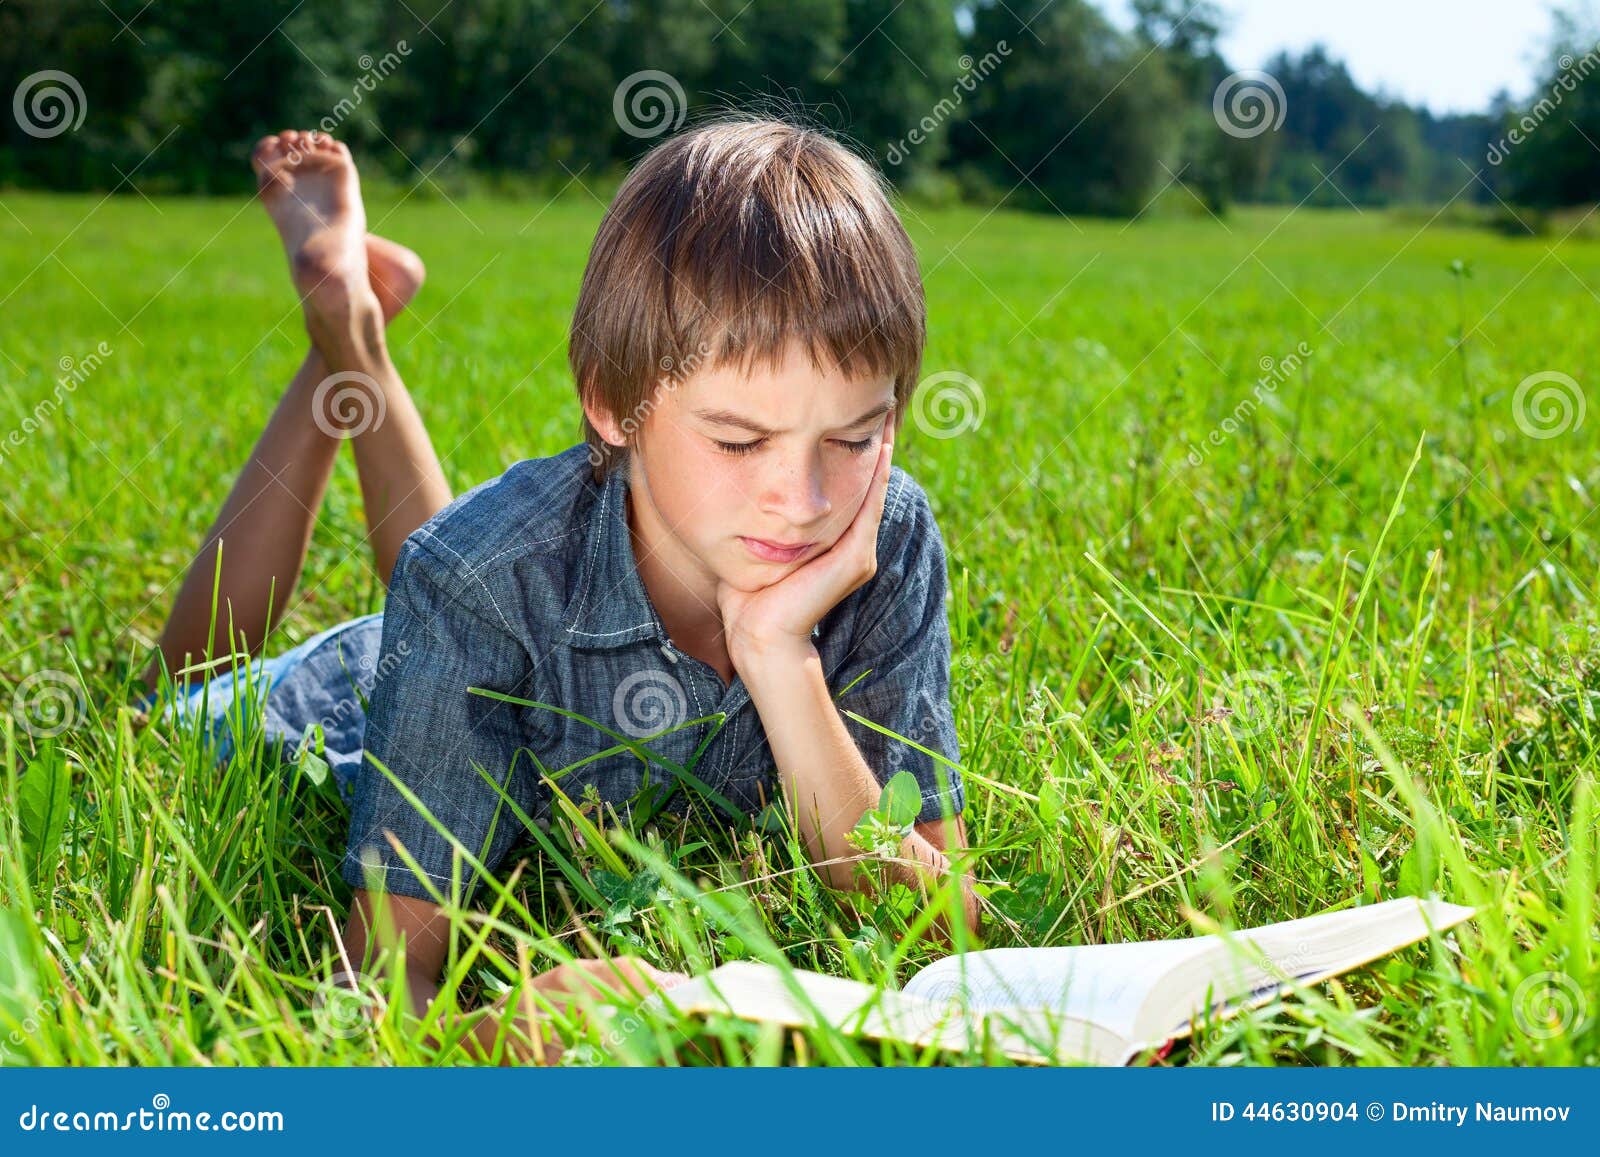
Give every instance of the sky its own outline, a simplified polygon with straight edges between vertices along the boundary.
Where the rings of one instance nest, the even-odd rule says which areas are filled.
[[[1355,80],[1368,91],[1380,90],[1439,113],[1484,111],[1497,91],[1505,88],[1515,97],[1529,94],[1537,84],[1538,62],[1553,27],[1550,4],[1541,0],[1217,0],[1230,27],[1221,40],[1222,55],[1235,69],[1260,68],[1280,49],[1301,50],[1319,41],[1345,62]],[[1102,9],[1121,27],[1131,23],[1129,0],[1107,0]]]

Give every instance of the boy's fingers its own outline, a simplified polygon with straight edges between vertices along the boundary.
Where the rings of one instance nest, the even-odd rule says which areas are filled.
[[[886,424],[885,435],[871,488],[858,520],[861,537],[861,549],[875,556],[877,537],[885,507],[887,491],[891,475],[893,440]]]

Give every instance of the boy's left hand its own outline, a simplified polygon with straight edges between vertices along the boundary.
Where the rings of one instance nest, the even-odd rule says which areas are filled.
[[[877,567],[877,541],[891,471],[895,416],[892,411],[886,419],[876,469],[864,501],[848,529],[828,550],[771,585],[754,592],[743,592],[719,582],[717,594],[729,657],[737,670],[766,657],[808,654],[812,648],[811,632],[817,623],[842,600],[873,577]]]

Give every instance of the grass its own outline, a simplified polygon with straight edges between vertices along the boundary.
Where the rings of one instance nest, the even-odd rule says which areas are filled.
[[[952,562],[953,692],[968,788],[973,871],[989,886],[986,944],[1067,944],[1190,935],[1192,912],[1242,927],[1431,889],[1482,910],[1470,925],[1352,976],[1202,1029],[1163,1064],[1593,1064],[1600,1056],[1595,771],[1600,762],[1595,426],[1516,392],[1536,372],[1574,403],[1594,376],[1600,249],[1582,240],[1521,239],[1373,213],[1254,210],[1216,221],[1074,222],[960,210],[906,212],[927,276],[931,329],[925,371],[966,375],[906,429],[897,458],[931,493]],[[456,1063],[393,1012],[374,1025],[325,999],[349,892],[336,874],[345,814],[327,787],[279,770],[257,742],[219,769],[182,727],[131,728],[124,690],[151,644],[184,567],[299,356],[304,342],[273,235],[258,210],[239,202],[12,196],[0,221],[4,458],[0,739],[6,772],[0,883],[0,1054],[13,1064]],[[661,817],[632,834],[578,800],[483,908],[456,911],[447,1019],[569,955],[620,951],[683,970],[750,955],[894,986],[940,951],[917,936],[939,908],[901,890],[860,908],[821,887],[786,838]],[[372,220],[429,260],[431,284],[394,330],[393,346],[458,492],[525,457],[554,454],[578,439],[563,333],[600,206],[584,198],[549,203],[411,201],[375,205]],[[931,1055],[813,1032],[683,1024],[646,1010],[587,1033],[566,1056],[579,1063],[979,1063],[981,1053]],[[382,606],[365,548],[352,460],[343,456],[277,653],[329,624]],[[23,422],[65,377],[77,380],[35,429]],[[981,397],[981,424],[946,434]]]

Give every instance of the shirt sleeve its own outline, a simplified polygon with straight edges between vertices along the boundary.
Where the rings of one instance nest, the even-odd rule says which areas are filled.
[[[511,631],[480,579],[460,575],[413,537],[403,546],[392,575],[384,610],[377,680],[368,704],[361,763],[355,779],[349,836],[340,874],[354,887],[368,888],[380,883],[389,892],[421,899],[433,899],[409,865],[394,851],[384,832],[392,832],[441,894],[451,894],[454,848],[374,763],[379,760],[463,846],[494,873],[524,831],[524,825],[473,765],[480,765],[532,817],[538,775],[528,752],[538,750],[537,712],[467,691],[477,686],[534,700],[534,665],[526,647]],[[463,857],[459,870],[465,900],[479,883],[474,869]]]
[[[940,532],[922,488],[897,467],[899,491],[888,496],[878,544],[879,569],[864,588],[849,652],[833,685],[836,691],[860,679],[836,700],[839,705],[959,764],[959,746],[949,695],[951,641],[945,600],[947,585],[946,554]],[[845,727],[881,785],[902,769],[911,771],[921,788],[923,805],[918,822],[941,818],[947,798],[951,815],[963,811],[964,789],[960,770],[845,716]]]

